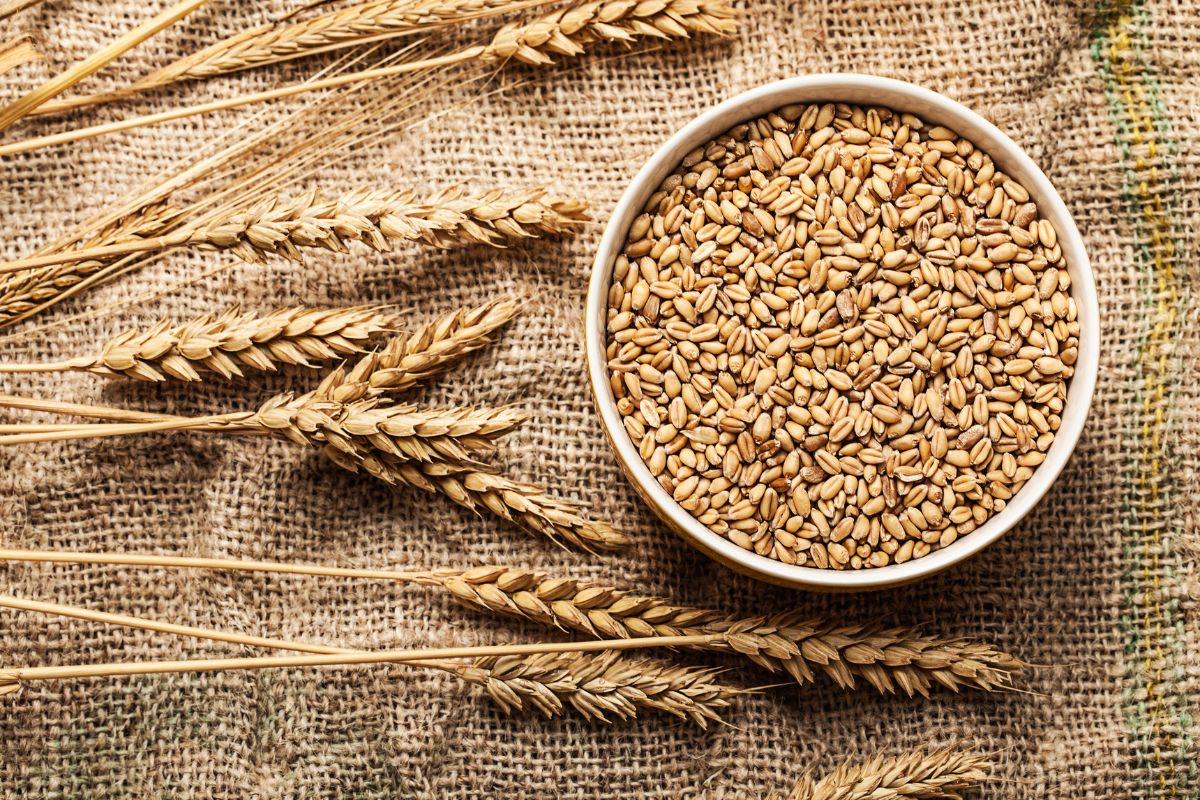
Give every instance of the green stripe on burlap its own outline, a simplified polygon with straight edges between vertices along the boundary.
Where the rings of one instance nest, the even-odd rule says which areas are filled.
[[[1173,458],[1176,389],[1183,372],[1175,343],[1179,337],[1190,295],[1179,217],[1181,194],[1176,145],[1154,71],[1145,57],[1147,16],[1142,0],[1103,7],[1092,50],[1104,83],[1124,175],[1122,193],[1133,232],[1139,295],[1127,443],[1128,457],[1121,508],[1125,561],[1122,582],[1127,687],[1125,695],[1137,798],[1192,798],[1197,788],[1191,737],[1192,721],[1183,685],[1184,628],[1178,545],[1183,529]]]

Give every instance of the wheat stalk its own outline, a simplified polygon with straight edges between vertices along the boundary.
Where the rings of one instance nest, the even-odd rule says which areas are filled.
[[[924,695],[935,683],[956,690],[962,686],[989,691],[1012,687],[1012,681],[1027,665],[996,648],[955,637],[933,637],[911,628],[890,628],[880,637],[878,627],[846,626],[832,620],[812,620],[801,624],[798,611],[741,619],[720,611],[677,605],[659,597],[645,596],[572,578],[546,578],[533,572],[499,566],[463,570],[449,569],[404,572],[304,564],[133,554],[81,553],[54,551],[0,550],[0,560],[248,571],[395,581],[443,588],[468,607],[519,618],[604,639],[640,638],[702,632],[721,633],[725,640],[707,648],[738,652],[770,670],[783,668],[800,683],[809,683],[820,669],[846,688],[854,687],[859,676],[879,689]]]
[[[243,369],[273,373],[282,365],[316,367],[319,363],[361,352],[364,342],[394,328],[398,317],[375,307],[328,308],[297,307],[280,309],[261,315],[246,313],[235,307],[218,314],[205,314],[176,326],[166,319],[147,329],[125,331],[104,344],[97,354],[44,364],[22,364],[0,363],[0,372],[82,371],[109,377],[125,377],[143,381],[159,382],[170,378],[190,382],[202,380],[203,372],[214,373],[224,378],[244,377]]]
[[[0,157],[201,114],[398,75],[469,63],[490,64],[511,59],[537,65],[551,63],[554,57],[580,55],[593,43],[614,41],[628,44],[647,38],[663,40],[686,38],[692,33],[728,34],[736,29],[735,13],[725,0],[593,0],[545,16],[529,23],[506,26],[488,43],[446,55],[330,77],[100,125],[35,138],[0,146]]]
[[[3,20],[17,13],[43,1],[44,0],[0,0],[0,20]]]
[[[961,791],[977,786],[986,780],[993,766],[989,757],[975,752],[945,748],[931,751],[917,750],[895,756],[878,755],[865,762],[845,762],[820,780],[815,780],[810,772],[801,777],[788,796],[786,800],[959,800]],[[767,800],[779,800],[778,795],[771,795]]]
[[[546,4],[556,0],[376,0],[340,9],[287,25],[269,24],[243,31],[175,61],[116,91],[76,97],[45,104],[34,113],[53,114],[100,103],[124,99],[145,91],[179,81],[216,76],[362,44],[394,38]]]
[[[588,220],[584,201],[550,197],[540,188],[511,194],[499,188],[472,196],[458,187],[451,187],[422,202],[410,191],[356,190],[332,199],[314,191],[293,200],[271,197],[248,207],[228,211],[168,236],[136,239],[92,248],[78,248],[0,264],[0,272],[23,271],[73,260],[104,259],[186,246],[226,251],[247,262],[258,263],[273,255],[296,261],[302,260],[302,250],[311,248],[348,253],[347,243],[355,240],[383,253],[390,249],[390,241],[416,241],[444,249],[453,245],[482,244],[503,247],[509,242],[566,232]]]
[[[60,73],[22,97],[0,109],[0,133],[39,106],[100,69],[124,53],[208,2],[208,0],[180,0],[174,4],[160,12],[78,63]]]
[[[0,669],[0,696],[19,691],[22,684],[35,681],[57,680],[87,677],[121,677],[150,674],[192,673],[257,669],[397,663],[463,658],[478,658],[540,654],[629,650],[651,647],[677,647],[698,644],[720,637],[682,637],[595,642],[558,642],[466,647],[436,648],[280,656],[89,664],[83,665]]]
[[[624,659],[614,652],[593,654],[576,652],[479,658],[468,664],[450,660],[409,662],[413,666],[437,669],[453,674],[466,682],[484,687],[505,712],[534,707],[549,716],[561,714],[567,704],[575,707],[586,717],[609,723],[609,715],[623,719],[635,718],[640,708],[661,710],[692,721],[704,729],[735,696],[746,692],[714,681],[716,670],[676,666],[661,661]],[[0,595],[0,607],[55,615],[118,626],[269,649],[328,654],[365,652],[360,650],[247,635],[183,625],[65,605]]]
[[[444,588],[466,605],[608,639],[721,632],[727,637],[717,648],[734,651],[771,671],[782,669],[800,683],[812,682],[816,672],[824,672],[843,688],[854,688],[861,678],[881,692],[926,695],[935,683],[955,691],[967,687],[989,691],[1012,686],[1012,676],[1023,670],[1022,662],[990,646],[958,638],[928,636],[914,629],[842,624],[834,620],[808,618],[796,611],[742,619],[719,611],[675,605],[662,598],[635,595],[606,586],[591,585],[569,578],[546,578],[532,572],[501,567],[482,567],[458,573],[431,573],[424,581]]]
[[[22,64],[43,58],[42,54],[38,51],[29,37],[25,36],[18,36],[0,45],[0,75]]]

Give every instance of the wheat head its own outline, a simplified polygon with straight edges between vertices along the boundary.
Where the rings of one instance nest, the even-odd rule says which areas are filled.
[[[374,307],[341,308],[294,307],[276,310],[262,315],[244,313],[237,307],[215,314],[205,314],[176,326],[167,319],[148,329],[126,331],[104,344],[97,354],[64,361],[62,367],[107,376],[157,382],[171,378],[183,381],[201,381],[204,373],[216,374],[226,379],[244,376],[244,369],[273,373],[282,365],[316,367],[319,363],[358,353],[369,340],[395,328],[398,317]]]
[[[581,653],[547,654],[523,657],[491,657],[458,666],[455,672],[464,681],[483,686],[502,709],[508,712],[530,708],[539,710],[548,716],[560,715],[568,704],[586,717],[608,723],[613,719],[634,719],[640,710],[649,709],[665,712],[707,728],[710,721],[720,721],[720,712],[729,706],[732,699],[745,691],[714,682],[715,670],[680,666],[649,659],[626,658],[612,652],[599,654]]]
[[[549,197],[542,188],[511,194],[499,189],[472,195],[453,187],[421,202],[412,191],[357,190],[332,199],[313,192],[291,201],[272,198],[245,209],[222,215],[193,228],[187,240],[189,245],[225,250],[248,262],[260,262],[272,255],[299,261],[304,249],[314,248],[346,253],[348,241],[359,241],[376,250],[387,252],[392,240],[416,241],[442,248],[457,244],[485,244],[500,247],[511,241],[567,232],[588,219],[584,202]]]
[[[882,692],[926,695],[935,683],[955,691],[967,687],[989,691],[1012,687],[1012,679],[1026,665],[992,646],[957,637],[935,637],[912,628],[848,625],[835,620],[812,618],[795,611],[743,618],[712,610],[676,605],[663,598],[640,596],[607,586],[594,585],[570,578],[547,578],[533,572],[497,566],[477,568],[463,572],[431,573],[427,582],[441,586],[464,604],[482,610],[514,616],[600,638],[620,638],[721,633],[728,636],[728,644],[714,645],[711,649],[733,650],[770,671],[783,670],[799,683],[809,683],[822,671],[844,689],[854,688],[861,679]]]
[[[799,780],[788,795],[787,800],[958,800],[962,791],[977,786],[987,779],[992,767],[989,757],[974,752],[946,748],[930,751],[918,750],[895,756],[878,755],[865,762],[846,762],[818,781],[808,772]]]

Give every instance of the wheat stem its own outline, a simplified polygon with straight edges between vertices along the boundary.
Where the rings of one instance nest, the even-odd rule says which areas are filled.
[[[208,0],[180,0],[73,66],[50,79],[21,98],[0,109],[0,133],[34,109],[100,69],[124,53],[208,2]]]
[[[27,432],[0,436],[0,446],[70,440],[103,438],[166,431],[184,430],[193,431],[221,431],[236,430],[246,432],[244,428],[235,427],[253,417],[252,413],[242,412],[238,413],[182,419],[171,419],[152,422],[114,423],[83,425],[52,429],[32,429]]]
[[[27,140],[0,147],[0,157],[201,114],[289,97],[311,91],[335,88],[355,83],[471,62],[496,62],[512,59],[531,64],[549,64],[555,55],[572,56],[583,53],[587,45],[597,41],[617,41],[629,43],[642,38],[675,39],[688,37],[690,32],[725,34],[735,29],[734,12],[725,0],[593,0],[546,16],[527,24],[506,26],[489,43],[438,57],[346,74],[176,109]]]
[[[0,607],[29,611],[136,629],[211,640],[247,646],[315,653],[339,653],[362,652],[350,649],[267,638],[158,621],[139,617],[105,612],[68,605],[31,600],[7,595],[0,595]]]
[[[17,13],[43,1],[44,0],[2,0],[0,3],[0,20],[5,19]]]
[[[19,36],[0,45],[0,75],[22,64],[43,58],[42,54],[38,51],[31,40],[25,36]]]
[[[474,658],[544,654],[628,650],[652,647],[679,647],[713,644],[725,637],[719,635],[703,635],[592,642],[555,642],[464,647],[432,648],[304,655],[87,664],[82,665],[0,669],[0,693],[14,690],[23,682],[91,677],[122,677],[138,675],[325,666],[339,666],[464,658]]]
[[[190,418],[151,412],[142,412],[117,408],[36,398],[30,398],[4,394],[0,394],[0,407],[16,408],[26,410],[63,414],[96,419],[102,419],[120,422],[158,422],[166,420],[184,421]]]
[[[123,554],[88,552],[46,551],[9,549],[0,551],[0,561],[15,561],[53,563],[94,564],[171,568],[190,568],[229,571],[247,571],[327,577],[335,577],[412,582],[427,579],[428,572],[409,572],[326,566],[311,564],[172,556],[143,554]]]

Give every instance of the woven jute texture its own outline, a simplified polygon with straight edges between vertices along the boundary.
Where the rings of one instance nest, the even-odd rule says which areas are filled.
[[[522,316],[493,345],[417,395],[434,403],[520,403],[533,414],[496,456],[508,474],[545,483],[631,533],[635,547],[605,559],[565,552],[489,516],[478,518],[437,497],[386,488],[282,442],[190,434],[13,447],[0,452],[0,543],[9,547],[144,551],[401,568],[505,563],[621,584],[698,605],[760,613],[795,606],[857,622],[881,618],[992,641],[1038,666],[1013,694],[935,692],[929,700],[840,691],[826,682],[742,697],[708,733],[656,714],[608,727],[566,717],[505,716],[481,693],[439,674],[401,667],[273,671],[35,684],[0,702],[0,797],[347,798],[757,797],[788,788],[804,769],[926,744],[962,743],[994,752],[999,769],[986,797],[1115,799],[1200,796],[1194,747],[1200,666],[1192,568],[1200,421],[1195,235],[1200,219],[1200,63],[1196,56],[1200,3],[1182,0],[1094,6],[1091,2],[906,0],[746,1],[740,33],[621,56],[610,47],[554,68],[506,70],[507,90],[476,98],[478,87],[453,89],[432,106],[447,113],[324,171],[313,182],[326,188],[549,185],[592,202],[598,222],[576,236],[497,251],[475,248],[443,254],[416,247],[246,266],[212,254],[175,254],[38,319],[44,323],[107,307],[111,312],[35,333],[4,331],[3,358],[41,360],[78,355],[123,329],[171,314],[183,317],[229,305],[396,303],[418,320],[507,291],[525,298]],[[1078,220],[1098,279],[1104,332],[1099,387],[1085,436],[1055,489],[1013,533],[968,563],[911,587],[850,598],[793,593],[734,575],[690,550],[641,505],[616,465],[592,408],[584,373],[581,304],[601,223],[640,164],[675,130],[710,104],[760,83],[793,75],[844,69],[909,79],[968,104],[1010,133],[1045,170]],[[492,643],[547,635],[464,611],[435,591],[373,582],[119,568],[0,565],[0,591],[29,597],[262,635],[367,647]],[[244,111],[132,132],[0,162],[1,252],[19,257],[254,112]],[[25,666],[247,653],[233,648],[7,611],[0,613],[3,664]],[[252,407],[275,392],[310,385],[311,375],[293,373],[239,383],[152,387],[76,376],[6,378],[4,391],[197,415]],[[119,35],[166,3],[123,0],[49,0],[6,23],[35,33],[50,62],[25,66],[3,77],[6,99]],[[111,88],[215,39],[288,10],[286,3],[213,2],[87,82],[87,89]],[[39,133],[272,85],[313,68],[300,63],[161,91],[122,106],[24,125],[7,136]],[[748,669],[726,677],[748,687],[771,679]]]

